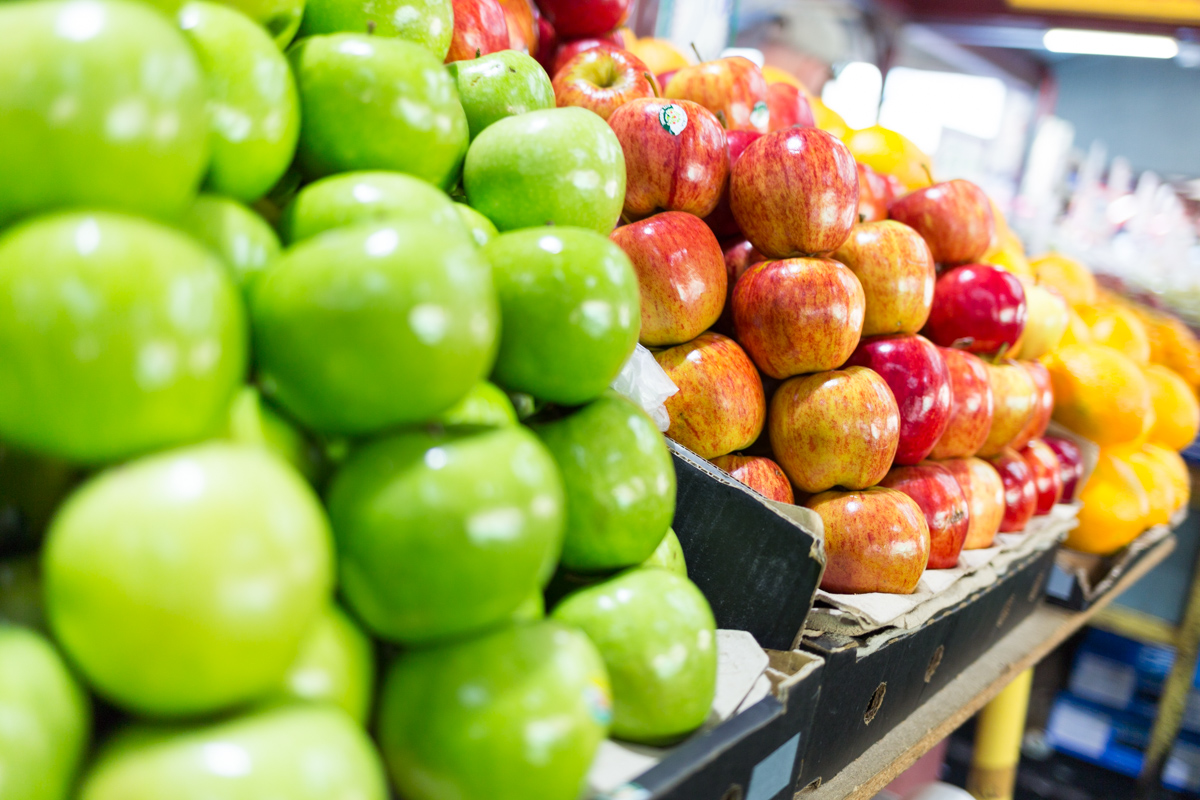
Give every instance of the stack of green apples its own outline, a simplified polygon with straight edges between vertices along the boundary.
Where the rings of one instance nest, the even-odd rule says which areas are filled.
[[[392,788],[407,800],[573,800],[604,737],[661,745],[682,739],[707,719],[715,688],[715,625],[708,603],[688,578],[672,531],[676,476],[663,438],[643,409],[607,389],[636,346],[640,319],[638,281],[628,258],[608,237],[624,205],[625,168],[621,145],[602,118],[582,108],[556,108],[549,78],[531,57],[511,49],[443,66],[455,21],[448,0],[248,0],[149,5],[129,0],[17,0],[0,6],[0,793],[5,800],[247,800],[384,800]]]

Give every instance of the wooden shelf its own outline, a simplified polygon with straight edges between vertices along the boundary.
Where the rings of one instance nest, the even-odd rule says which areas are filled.
[[[805,800],[869,800],[920,757],[970,718],[1019,674],[1037,663],[1087,623],[1117,596],[1164,559],[1176,547],[1173,534],[1158,544],[1105,595],[1085,612],[1074,612],[1050,605],[1043,605],[904,721],[826,784],[796,797]]]

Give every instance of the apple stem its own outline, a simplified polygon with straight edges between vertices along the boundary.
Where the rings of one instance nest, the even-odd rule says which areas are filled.
[[[690,44],[690,46],[697,59],[698,63],[703,63],[704,60],[699,51],[693,40]]]
[[[368,20],[367,25],[367,35],[374,35],[376,27],[376,23],[372,20]]]
[[[656,80],[649,71],[643,72],[643,76],[650,85],[655,97],[659,98],[662,96]]]
[[[481,57],[481,49],[477,47],[475,55],[475,58],[478,59]]]
[[[932,186],[935,182],[930,169],[923,161],[920,165],[926,175],[929,182]]]

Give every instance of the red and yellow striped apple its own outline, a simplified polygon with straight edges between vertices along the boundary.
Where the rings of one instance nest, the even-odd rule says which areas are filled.
[[[824,524],[826,567],[820,586],[827,591],[837,593],[885,592],[910,595],[915,590],[930,556],[930,535],[924,515],[916,502],[901,492],[881,486],[861,491],[828,491],[810,498],[804,505],[818,513]]]

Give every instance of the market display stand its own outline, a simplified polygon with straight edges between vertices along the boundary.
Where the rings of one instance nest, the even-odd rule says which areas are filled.
[[[805,800],[869,800],[925,753],[965,722],[1022,672],[1036,664],[1086,624],[1110,602],[1164,559],[1176,547],[1173,534],[1159,543],[1106,594],[1085,611],[1075,612],[1043,604],[939,692],[826,784],[797,793],[796,797]]]

